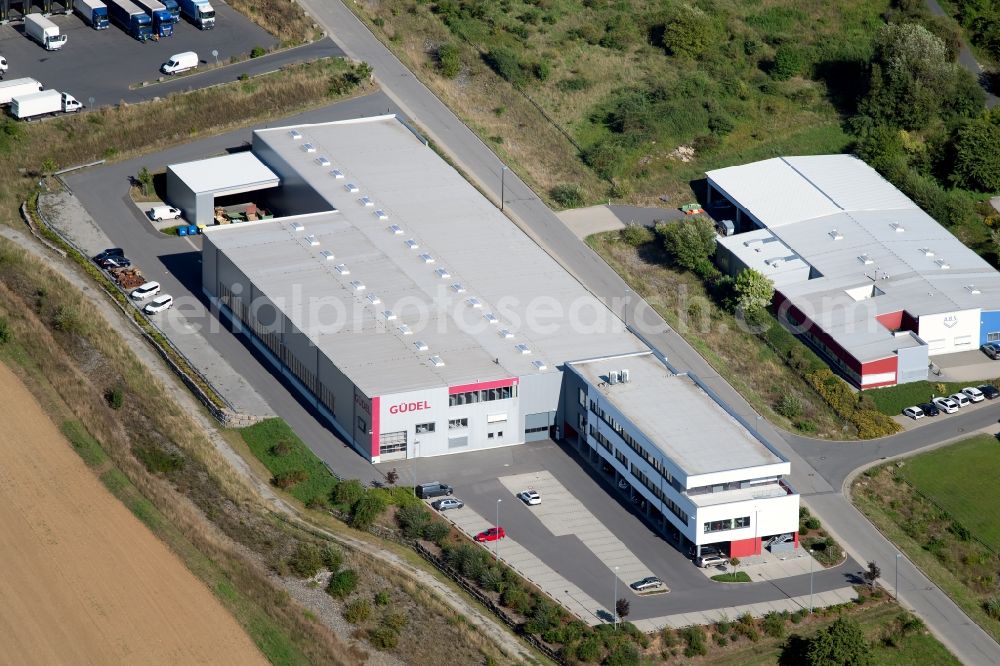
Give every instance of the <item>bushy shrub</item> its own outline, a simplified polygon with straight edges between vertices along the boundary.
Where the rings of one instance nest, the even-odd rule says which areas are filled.
[[[9,323],[6,318],[0,317],[0,344],[4,344],[10,341],[12,334],[10,328]]]
[[[524,615],[532,608],[534,601],[531,594],[526,590],[518,586],[508,586],[501,595],[501,603],[506,607],[519,614]]]
[[[640,662],[640,657],[638,649],[636,645],[632,643],[625,643],[613,648],[603,662],[607,666],[637,666]]]
[[[410,504],[400,507],[396,510],[395,519],[406,537],[413,539],[421,537],[430,520],[431,514],[422,504]]]
[[[995,620],[1000,620],[1000,597],[993,597],[983,601],[983,608],[989,617]]]
[[[785,614],[772,611],[764,615],[763,622],[764,633],[768,636],[779,639],[784,637],[785,633],[785,623],[786,619]]]
[[[325,563],[322,551],[318,545],[310,542],[299,542],[293,554],[287,561],[289,569],[297,576],[301,578],[309,578],[313,576],[323,568]]]
[[[789,394],[785,394],[779,401],[775,408],[778,413],[787,418],[792,419],[800,415],[802,411],[802,405],[800,400],[795,395]]]
[[[584,202],[582,193],[577,185],[573,184],[561,184],[551,188],[550,195],[555,202],[560,206],[564,208],[572,208],[582,206]]]
[[[423,538],[440,546],[443,541],[450,533],[450,525],[438,520],[433,520],[424,527],[423,534]]]
[[[336,572],[331,577],[326,589],[327,593],[336,598],[343,598],[350,594],[356,588],[358,577],[356,572],[351,569],[345,569]]]
[[[381,590],[375,594],[374,599],[376,606],[384,606],[388,605],[391,599],[390,594],[388,590]]]
[[[380,625],[368,631],[367,637],[370,644],[375,648],[381,650],[391,650],[397,647],[399,638],[398,633],[391,628],[383,625]]]
[[[686,645],[683,654],[687,657],[703,656],[707,653],[706,636],[703,628],[699,626],[692,626],[681,630],[681,635]]]
[[[498,75],[513,84],[518,86],[522,86],[526,80],[525,68],[518,55],[511,50],[505,47],[496,47],[489,50],[483,57],[484,61]]]
[[[437,63],[440,73],[447,78],[454,78],[460,73],[462,65],[460,57],[460,50],[458,46],[451,43],[445,42],[438,47],[437,52]]]
[[[365,599],[356,599],[346,604],[343,615],[345,619],[352,624],[359,624],[364,622],[370,617],[372,608],[370,603]]]
[[[881,437],[893,434],[901,430],[901,426],[889,416],[873,409],[859,409],[852,414],[849,420],[857,428],[859,437],[863,439],[869,439]]]
[[[789,44],[782,44],[776,50],[775,57],[770,69],[770,76],[777,80],[786,80],[792,77],[802,74],[806,65],[806,60],[801,49],[796,46]]]
[[[256,46],[252,48],[250,54],[250,58],[256,58],[264,56],[266,54],[266,50],[262,47]]]
[[[383,616],[382,621],[382,625],[388,627],[394,631],[399,632],[408,625],[408,618],[404,613],[398,612],[390,612]]]
[[[647,227],[643,225],[635,223],[628,223],[620,233],[622,241],[633,247],[638,247],[652,241],[655,237],[653,231]]]
[[[331,545],[327,545],[322,550],[322,557],[324,566],[330,571],[334,572],[338,571],[343,561],[343,552],[337,546]]]
[[[599,638],[592,636],[581,641],[576,650],[576,659],[585,663],[595,663],[601,658],[603,651],[603,645]]]
[[[565,93],[582,91],[592,87],[592,82],[584,76],[575,76],[566,79],[560,80],[556,85],[559,90]]]
[[[340,481],[333,491],[333,500],[335,504],[351,507],[364,495],[365,490],[361,482],[355,479]]]
[[[124,391],[120,385],[118,385],[108,390],[105,394],[105,399],[109,407],[115,410],[119,410],[123,407]]]
[[[271,479],[272,484],[281,489],[286,490],[309,479],[309,475],[305,470],[299,469],[282,471],[276,475]]]
[[[365,530],[372,526],[378,517],[384,512],[388,505],[388,501],[383,494],[369,491],[365,493],[351,508],[351,514],[349,520],[349,524],[356,529]]]
[[[558,625],[562,616],[562,612],[558,606],[543,598],[537,598],[527,621],[524,626],[525,631],[530,634],[541,635],[548,630]]]
[[[810,516],[804,520],[804,525],[807,529],[812,530],[818,530],[821,525],[820,521],[815,517]]]
[[[272,456],[279,457],[283,457],[288,455],[294,450],[290,442],[286,440],[281,440],[270,447],[269,451]]]

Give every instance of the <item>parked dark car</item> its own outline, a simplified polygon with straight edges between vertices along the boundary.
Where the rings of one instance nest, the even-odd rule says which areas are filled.
[[[110,270],[116,268],[127,268],[131,266],[131,261],[125,257],[108,257],[97,263],[103,270]]]
[[[925,415],[931,417],[940,415],[940,411],[935,404],[931,402],[923,403],[918,405]]]
[[[986,343],[980,347],[981,351],[987,355],[990,359],[996,360],[1000,359],[1000,344],[996,343]]]
[[[415,492],[418,498],[426,499],[435,497],[448,496],[453,494],[453,488],[449,485],[437,482],[418,484],[415,488]]]
[[[124,250],[121,248],[108,248],[91,258],[96,262],[99,262],[105,259],[115,257],[124,257]]]
[[[992,400],[1000,396],[1000,391],[994,386],[990,384],[979,385],[978,388],[983,395],[987,400]]]

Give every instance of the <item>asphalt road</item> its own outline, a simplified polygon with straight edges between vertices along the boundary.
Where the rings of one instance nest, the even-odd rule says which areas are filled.
[[[596,600],[607,600],[612,595],[614,577],[607,564],[603,562],[574,535],[556,536],[499,481],[498,477],[547,470],[637,557],[668,585],[671,593],[640,597],[619,586],[619,596],[628,596],[631,606],[630,619],[649,619],[677,613],[699,611],[775,600],[809,594],[810,582],[808,574],[772,581],[738,585],[725,585],[710,580],[686,557],[645,523],[632,504],[570,447],[548,441],[452,456],[443,456],[418,460],[415,469],[411,461],[381,464],[382,471],[396,466],[403,483],[409,485],[414,477],[421,481],[438,480],[452,484],[456,495],[480,515],[493,522],[498,498],[503,499],[500,524],[535,556]],[[849,558],[843,565],[830,569],[816,569],[813,582],[815,592],[832,590],[859,582],[862,566]]]
[[[123,102],[133,103],[179,91],[234,80],[242,74],[253,75],[277,69],[290,63],[343,54],[330,39],[324,39],[312,44],[217,69],[207,69],[197,74],[168,78],[165,83],[132,89],[129,85],[155,81],[160,77],[159,68],[173,54],[189,50],[198,52],[202,65],[216,62],[210,52],[218,50],[220,62],[226,63],[230,57],[247,53],[255,46],[270,48],[276,44],[275,38],[227,5],[216,2],[217,22],[214,29],[203,32],[185,20],[177,24],[174,36],[141,44],[114,25],[105,30],[93,30],[77,15],[55,15],[51,18],[69,38],[67,43],[61,50],[49,52],[23,35],[23,24],[13,23],[0,27],[0,52],[7,58],[10,68],[5,76],[7,80],[24,77],[36,78],[46,87],[70,93],[86,106],[93,97],[95,107]]]
[[[983,79],[984,71],[983,67],[979,64],[968,45],[963,41],[961,44],[958,56],[958,61],[960,65],[972,73],[981,84],[986,94],[986,106],[990,108],[994,107],[1000,100],[997,96],[993,94]],[[939,3],[935,0],[925,0],[926,5],[931,14],[938,16],[948,16]]]

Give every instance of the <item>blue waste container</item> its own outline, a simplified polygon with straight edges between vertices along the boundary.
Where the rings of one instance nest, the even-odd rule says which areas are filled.
[[[189,227],[187,226],[179,226],[177,230],[178,237],[179,236],[187,236]]]
[[[187,231],[188,235],[197,235],[199,231],[197,225],[190,225],[187,227]]]

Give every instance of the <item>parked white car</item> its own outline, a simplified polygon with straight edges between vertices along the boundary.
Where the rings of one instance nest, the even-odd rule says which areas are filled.
[[[173,304],[174,298],[170,295],[160,295],[155,298],[143,308],[146,314],[154,314],[162,312],[169,308]]]
[[[161,288],[159,283],[154,281],[150,281],[139,286],[130,293],[130,297],[134,300],[140,301],[158,294]]]
[[[959,407],[957,403],[950,398],[941,396],[934,398],[932,402],[943,412],[949,414],[954,413],[959,411]]]
[[[984,394],[978,388],[972,387],[966,387],[962,389],[962,393],[972,402],[975,403],[983,401],[985,398]]]
[[[0,56],[0,79],[8,70],[8,63],[5,57]]]
[[[165,74],[178,74],[198,67],[199,62],[199,58],[196,52],[190,51],[173,55],[170,59],[161,66],[161,71]]]
[[[923,411],[920,407],[916,406],[912,406],[904,409],[903,412],[904,415],[916,420],[924,417],[925,415]]]
[[[965,407],[970,405],[971,403],[967,395],[961,392],[959,392],[949,396],[949,398],[957,404],[959,408]]]
[[[520,499],[526,504],[530,506],[541,504],[541,498],[538,492],[530,489],[519,492],[517,496]]]
[[[182,213],[179,209],[174,207],[164,205],[162,206],[155,206],[148,211],[149,218],[154,221],[171,220],[181,218]]]

